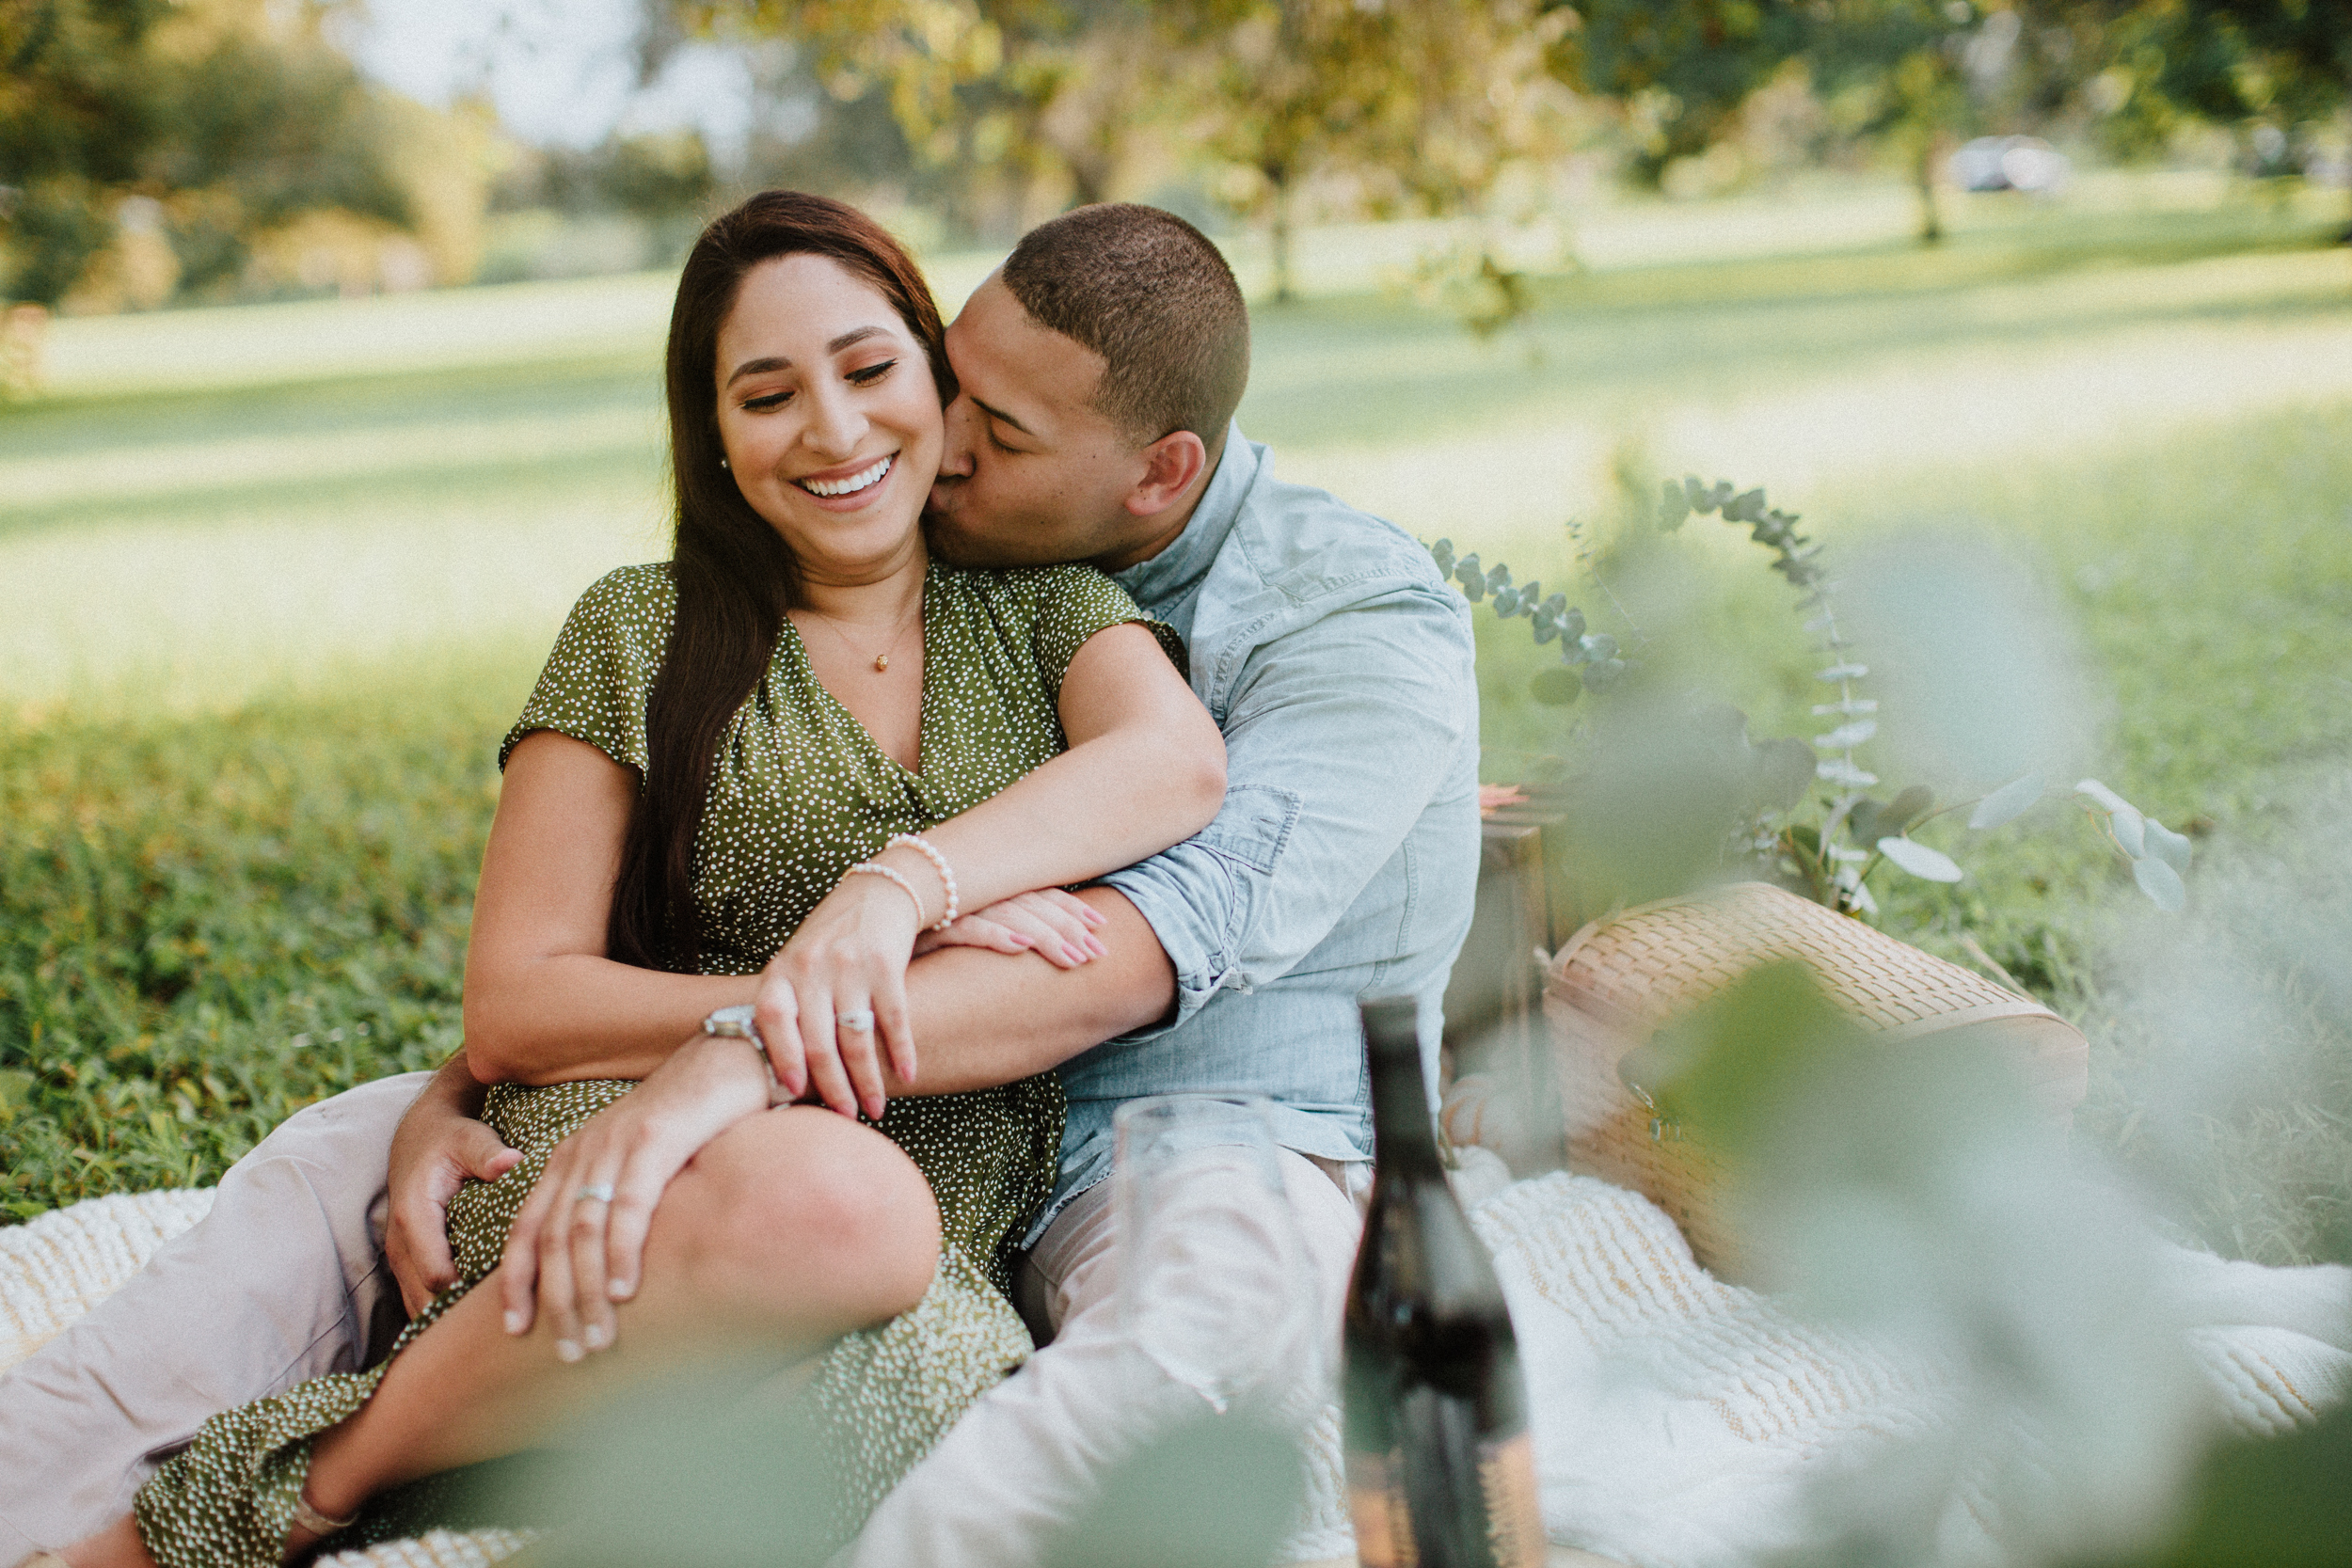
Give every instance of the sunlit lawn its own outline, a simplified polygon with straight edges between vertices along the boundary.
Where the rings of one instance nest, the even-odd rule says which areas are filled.
[[[662,482],[657,381],[664,286],[640,278],[61,325],[56,397],[0,418],[0,1203],[22,1215],[92,1191],[206,1180],[288,1107],[380,1069],[432,1061],[455,1037],[456,975],[496,745],[572,596],[610,565],[659,556]],[[1902,244],[1899,200],[1823,198],[1819,242],[1753,204],[1724,208],[1714,251],[1700,210],[1630,210],[1583,235],[1593,270],[1541,283],[1537,316],[1490,345],[1375,281],[1377,241],[1409,257],[1408,234],[1310,237],[1308,302],[1260,312],[1247,430],[1275,446],[1280,469],[1549,580],[1607,621],[1560,524],[1608,514],[1613,467],[1765,483],[1838,553],[1858,555],[1923,523],[1975,528],[2046,593],[2088,652],[2086,765],[2169,822],[2200,818],[2208,854],[2273,838],[2295,792],[2352,745],[2352,253],[2314,246],[2321,217],[2253,205],[2126,200],[2112,188],[2074,207],[1963,206],[1953,241],[1931,253]],[[2101,1031],[2097,951],[2130,894],[2077,825],[2055,815],[1971,851],[1969,882],[1889,897],[1888,927],[1952,955],[1963,926],[2002,963]],[[1808,733],[1810,654],[1761,553],[1711,522],[1678,541],[1695,577],[1678,635],[1763,733]],[[1522,698],[1536,651],[1487,624],[1486,726],[1498,773],[1564,745],[1562,715]],[[2241,1162],[2256,1193],[2207,1225],[2226,1243],[2277,1257],[2310,1245],[2252,1150]],[[2132,1087],[2109,1052],[2088,1126],[2122,1138]],[[968,289],[986,258],[944,264],[943,293]]]

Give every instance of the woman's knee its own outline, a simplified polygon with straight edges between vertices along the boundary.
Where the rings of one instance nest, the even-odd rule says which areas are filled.
[[[936,1272],[941,1234],[936,1202],[921,1172],[898,1147],[875,1132],[823,1110],[795,1106],[748,1119],[699,1152],[692,1166],[705,1189],[691,1246],[702,1263],[756,1293],[780,1279],[861,1320],[879,1321],[914,1305]]]

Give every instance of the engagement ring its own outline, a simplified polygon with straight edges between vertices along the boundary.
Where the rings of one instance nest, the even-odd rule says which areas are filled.
[[[841,1012],[836,1016],[839,1029],[860,1033],[870,1031],[874,1026],[875,1017],[870,1009],[859,1008]]]
[[[613,1184],[607,1182],[596,1182],[581,1186],[576,1194],[575,1202],[593,1200],[609,1204],[613,1200],[615,1194]]]

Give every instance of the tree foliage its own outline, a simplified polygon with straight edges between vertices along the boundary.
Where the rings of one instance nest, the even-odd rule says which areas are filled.
[[[402,227],[413,222],[412,201],[394,164],[395,127],[389,105],[321,36],[322,8],[310,5],[292,10],[249,0],[0,0],[0,231],[12,265],[1,292],[43,304],[58,301],[115,241],[123,199],[146,198],[177,263],[180,286],[195,290],[236,276],[254,236],[304,213],[332,208]]]
[[[1274,238],[1277,297],[1290,293],[1289,237],[1294,197],[1303,182],[1319,173],[1348,177],[1371,210],[1450,214],[1481,210],[1508,166],[1558,148],[1565,108],[1546,73],[1547,50],[1571,18],[1511,0],[1469,8],[1436,0],[1178,0],[1154,8],[1172,48],[1191,51],[1205,150],[1241,178],[1228,187],[1242,206],[1269,219]]]
[[[1637,177],[1654,184],[1667,162],[1702,151],[1732,128],[1745,99],[1807,46],[1814,25],[1803,8],[1781,0],[1552,0],[1546,9],[1566,20],[1547,51],[1551,71],[1581,90],[1629,105],[1639,122],[1631,166]]]
[[[2352,108],[2352,0],[2139,0],[2120,9],[2110,27],[2121,119],[2143,139],[2153,139],[2185,118],[2229,125],[2268,127],[2283,152],[2296,132],[2312,130]]]

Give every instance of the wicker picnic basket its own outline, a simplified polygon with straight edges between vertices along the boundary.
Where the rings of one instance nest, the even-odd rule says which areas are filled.
[[[1707,1146],[1703,1130],[1664,1124],[1619,1077],[1619,1062],[1671,1018],[1712,995],[1761,962],[1792,958],[1811,966],[1830,1001],[1885,1041],[1912,1041],[1969,1026],[1987,1026],[2016,1052],[2037,1102],[2061,1138],[2088,1087],[2088,1045],[2081,1034],[2043,1005],[1769,883],[1748,882],[1624,911],[1579,929],[1546,966],[1543,1008],[1554,1059],[1571,1167],[1641,1192],[1675,1218],[1701,1262],[1724,1277],[1739,1278],[1744,1261],[1717,1198],[1724,1166]]]

